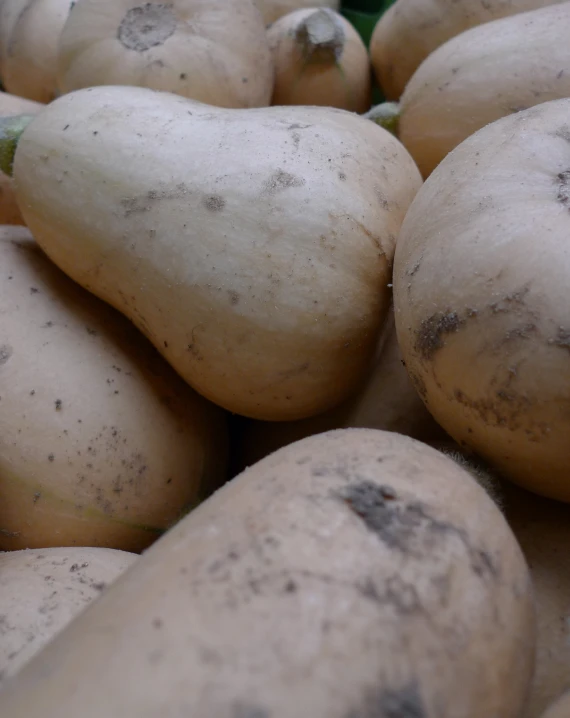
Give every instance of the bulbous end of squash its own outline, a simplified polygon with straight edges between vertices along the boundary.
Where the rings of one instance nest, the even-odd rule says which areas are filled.
[[[16,115],[18,116],[0,117],[0,171],[9,176],[12,176],[13,161],[19,140],[22,134],[29,123],[34,117],[33,115]]]
[[[399,128],[399,122],[401,110],[399,103],[395,102],[385,102],[370,109],[363,117],[374,122],[390,132],[397,137]]]

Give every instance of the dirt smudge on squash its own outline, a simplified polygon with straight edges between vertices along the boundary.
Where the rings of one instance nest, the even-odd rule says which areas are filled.
[[[141,53],[153,47],[161,45],[175,33],[178,22],[170,4],[148,2],[142,5],[132,8],[125,14],[117,30],[117,38],[126,49]]]
[[[9,360],[13,354],[13,350],[11,346],[5,344],[0,346],[0,366],[6,364]]]
[[[218,212],[223,210],[226,205],[226,202],[224,198],[218,195],[209,195],[204,198],[203,203],[204,207],[208,210],[212,212]]]
[[[358,708],[352,709],[347,713],[345,718],[427,718],[428,714],[423,701],[417,681],[414,680],[398,689],[383,688],[366,690],[362,704]]]
[[[548,343],[570,351],[570,330],[566,329],[562,327],[559,327],[558,332],[555,338],[549,340]],[[0,363],[4,363],[1,360],[2,348],[0,348]]]
[[[305,186],[306,181],[305,179],[279,169],[264,183],[262,195],[267,196],[272,196],[280,192],[290,188]]]
[[[190,190],[184,183],[179,183],[171,190],[149,190],[145,195],[137,197],[124,198],[119,201],[124,210],[124,217],[126,218],[134,214],[150,211],[154,203],[158,201],[173,199],[181,199],[187,196]]]
[[[456,312],[452,311],[446,312],[437,312],[421,322],[420,326],[416,333],[415,349],[425,361],[432,359],[435,353],[444,346],[443,336],[457,332],[464,324],[466,320],[460,318]]]
[[[557,175],[556,183],[558,191],[557,194],[557,201],[563,205],[563,206],[568,207],[570,202],[570,170],[565,170]]]

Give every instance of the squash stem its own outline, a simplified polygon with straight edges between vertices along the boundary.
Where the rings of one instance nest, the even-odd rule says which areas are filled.
[[[34,116],[32,115],[16,115],[18,116],[0,117],[0,171],[9,176],[12,176],[13,164],[16,149],[20,138],[25,129]]]
[[[397,137],[399,128],[399,122],[401,110],[399,103],[395,102],[385,102],[374,107],[362,116],[374,122],[390,132]]]

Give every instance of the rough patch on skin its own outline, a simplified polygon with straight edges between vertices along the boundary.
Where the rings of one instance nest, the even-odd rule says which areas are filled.
[[[443,337],[448,334],[457,332],[464,323],[465,320],[461,319],[455,311],[448,312],[438,312],[434,314],[427,319],[422,321],[416,335],[415,349],[426,360],[431,359],[436,352],[444,346]]]
[[[263,184],[263,195],[274,195],[289,188],[300,187],[305,184],[305,179],[301,178],[279,169]]]
[[[428,714],[423,702],[417,681],[413,681],[399,689],[390,689],[370,690],[365,695],[362,706],[348,712],[345,718],[427,718]]]
[[[570,200],[570,170],[565,170],[557,175],[556,183],[558,188],[557,201],[564,205],[566,207],[568,207]]]
[[[204,207],[208,210],[212,212],[218,212],[224,209],[226,202],[224,198],[218,195],[210,195],[205,197],[203,201]]]
[[[4,365],[9,360],[13,353],[12,347],[8,345],[0,345],[0,365]]]
[[[117,38],[125,48],[138,52],[144,52],[151,48],[162,44],[175,33],[177,25],[177,19],[172,9],[172,4],[150,2],[143,5],[132,8],[127,12],[120,24],[117,33]]]

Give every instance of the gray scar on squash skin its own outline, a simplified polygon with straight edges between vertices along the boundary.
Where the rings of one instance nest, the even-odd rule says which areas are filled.
[[[126,13],[117,30],[117,38],[126,49],[138,52],[144,52],[149,49],[162,44],[175,33],[177,25],[177,19],[172,10],[172,5],[160,3],[149,3],[132,8]]]

